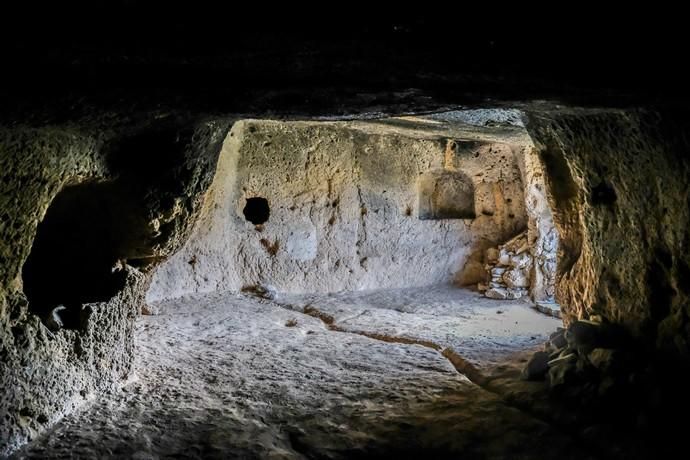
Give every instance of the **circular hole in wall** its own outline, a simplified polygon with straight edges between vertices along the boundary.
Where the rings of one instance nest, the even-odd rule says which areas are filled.
[[[267,199],[260,197],[254,197],[250,198],[247,198],[243,213],[246,219],[256,226],[264,223],[269,219],[270,211],[269,205]]]

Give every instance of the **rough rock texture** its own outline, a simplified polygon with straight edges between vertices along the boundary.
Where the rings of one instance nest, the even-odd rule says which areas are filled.
[[[640,110],[564,110],[530,114],[528,129],[538,143],[545,166],[548,189],[557,228],[560,235],[557,296],[568,321],[596,314],[613,323],[624,325],[635,337],[678,354],[688,356],[690,335],[688,319],[690,268],[687,249],[690,242],[690,191],[690,165],[687,115],[683,113],[658,113]]]
[[[282,308],[271,301],[228,293],[213,293],[162,302],[162,315],[142,317],[138,320],[136,378],[120,392],[99,399],[90,409],[66,418],[49,434],[16,454],[18,458],[70,457],[76,450],[81,456],[93,458],[371,458],[511,458],[528,459],[555,458],[571,459],[590,458],[585,447],[526,413],[506,405],[500,398],[467,380],[442,354],[428,347],[409,343],[395,343],[331,329],[320,319]],[[417,324],[419,332],[434,329],[434,316],[410,310],[406,293],[381,292],[376,296],[360,297],[358,304],[371,305],[369,327],[375,331],[377,317],[385,324],[391,312],[411,318],[409,324]],[[469,321],[498,316],[493,309],[478,308],[464,300],[437,305],[434,313],[468,317]],[[448,330],[457,342],[475,340],[469,330]],[[513,322],[505,321],[493,331],[500,336]],[[514,308],[539,316],[525,305],[514,301]],[[403,314],[389,309],[396,306],[408,311]]]
[[[485,128],[413,117],[367,122],[282,122],[247,120],[235,123],[225,142],[214,182],[207,196],[202,217],[187,245],[157,271],[148,296],[149,300],[174,297],[191,292],[237,290],[250,285],[263,285],[280,292],[323,292],[426,285],[455,281],[461,284],[476,283],[482,274],[482,250],[505,240],[524,229],[527,223],[521,178],[516,157],[527,139],[524,129],[515,127]],[[245,217],[250,198],[266,198],[270,209],[267,221],[257,226]]]
[[[555,289],[558,242],[559,237],[553,219],[553,214],[547,196],[544,166],[540,159],[538,150],[533,143],[522,149],[521,154],[517,156],[522,174],[522,180],[524,184],[525,205],[528,219],[527,237],[531,256],[533,261],[530,277],[531,281],[529,290],[531,298],[536,302],[553,303],[555,298]]]
[[[0,450],[3,454],[32,437],[95,392],[114,387],[131,369],[133,319],[153,268],[178,248],[183,248],[158,270],[149,298],[172,297],[186,292],[265,287],[262,296],[272,296],[271,289],[292,291],[356,289],[407,284],[424,276],[423,281],[477,281],[483,269],[485,251],[527,228],[534,265],[531,280],[543,280],[531,287],[535,298],[549,297],[552,247],[559,245],[556,292],[568,320],[595,316],[623,328],[641,342],[688,357],[689,214],[687,185],[690,181],[688,122],[686,114],[632,110],[571,109],[536,105],[528,108],[528,129],[491,123],[481,113],[475,126],[414,116],[385,121],[336,123],[247,121],[236,124],[232,135],[225,138],[227,123],[200,124],[183,130],[178,122],[152,122],[144,126],[90,131],[73,128],[3,128],[0,138],[0,380]],[[43,217],[51,215],[78,217],[78,213],[56,211],[75,189],[92,185],[110,201],[131,210],[120,224],[129,231],[100,258],[74,244],[74,260],[55,257],[55,273],[62,277],[74,267],[96,261],[98,270],[113,267],[126,278],[116,294],[97,301],[62,302],[62,291],[39,296],[42,275],[48,277],[54,237],[32,248],[35,235],[52,234]],[[419,220],[419,173],[442,178],[455,175],[473,180],[476,219],[471,223],[461,219]],[[270,210],[266,223],[254,225],[245,220],[246,198],[266,198]],[[550,366],[557,387],[569,387],[573,357],[566,353]],[[602,370],[616,360],[606,351],[577,351]],[[43,324],[56,313],[74,319],[53,333]],[[558,235],[553,234],[540,182],[544,181]],[[421,195],[437,202],[429,209],[445,209],[443,194],[435,195],[425,188]],[[221,141],[224,146],[211,190],[205,194],[213,176]],[[297,325],[281,316],[280,327],[296,331]],[[343,322],[365,326],[366,315]],[[405,339],[398,324],[390,322],[390,331]],[[41,271],[24,262],[34,255]],[[403,251],[414,256],[409,260],[394,259]],[[496,173],[487,177],[487,157]],[[463,187],[449,195],[468,197]],[[202,217],[191,232],[197,212]],[[108,228],[101,220],[93,229]]]
[[[4,453],[25,442],[101,390],[110,389],[129,374],[132,356],[132,319],[137,312],[157,313],[141,304],[153,269],[184,243],[203,204],[204,220],[195,231],[234,239],[224,243],[240,245],[247,261],[244,267],[215,245],[217,262],[204,272],[208,260],[188,245],[162,272],[175,267],[166,287],[157,280],[151,293],[170,297],[186,291],[233,288],[266,281],[261,269],[280,278],[294,271],[307,279],[282,278],[283,286],[327,286],[326,290],[384,285],[404,285],[423,273],[416,264],[421,260],[431,270],[426,282],[451,280],[460,272],[471,280],[478,275],[482,250],[524,228],[526,220],[515,151],[529,142],[524,130],[496,123],[489,129],[412,117],[378,122],[335,124],[249,122],[236,124],[240,135],[253,123],[267,130],[247,136],[245,155],[233,157],[241,148],[222,155],[218,172],[216,166],[220,144],[227,132],[228,122],[188,122],[159,112],[150,119],[119,119],[111,128],[103,129],[108,117],[83,122],[81,130],[71,125],[50,128],[2,128],[2,170],[0,269],[0,382],[6,389],[0,401],[0,451]],[[417,221],[418,174],[436,171],[470,177],[474,187],[476,222],[445,220]],[[242,203],[222,201],[240,191],[227,187],[223,180],[242,176],[246,186],[267,193],[271,212],[263,230],[246,222]],[[306,184],[291,197],[280,193],[289,163],[271,163],[265,153],[308,165],[293,182]],[[323,257],[322,242],[330,248],[341,247],[348,253],[336,275],[319,282],[316,269],[337,269],[338,259]],[[397,241],[384,233],[393,225],[422,238],[422,248],[410,237]],[[214,221],[209,215],[229,212],[241,231],[223,225],[225,217]],[[411,261],[394,260],[398,250],[408,251],[419,258]],[[265,135],[272,132],[289,144],[281,150]],[[256,177],[254,166],[276,173],[274,179]],[[331,158],[350,167],[349,171],[326,166]],[[315,229],[329,238],[317,240],[317,256],[313,262]],[[406,178],[405,186],[390,187],[393,178]],[[203,200],[215,171],[216,184]],[[486,125],[491,118],[490,110],[480,116]],[[390,263],[397,264],[397,271],[385,272]],[[293,204],[299,219],[287,213]],[[329,189],[344,195],[328,198]],[[323,172],[332,173],[332,181],[324,180]],[[346,186],[354,178],[358,189]],[[354,206],[346,211],[340,200]],[[280,209],[282,198],[291,200]],[[230,276],[241,271],[243,279]]]
[[[555,286],[558,237],[546,191],[544,168],[537,149],[530,137],[526,136],[519,144],[523,146],[515,157],[520,168],[527,219],[527,236],[529,252],[533,260],[528,275],[530,296],[538,305],[542,304],[552,306],[548,311],[554,311],[558,308],[555,302]],[[524,128],[524,114],[521,110],[501,109],[478,109],[474,110],[456,111],[429,115],[431,119],[466,123],[481,126],[503,126],[507,125]],[[516,298],[522,296],[511,293],[495,291],[498,297],[507,297]],[[493,256],[484,258],[485,264],[493,264]],[[483,279],[482,287],[489,287],[489,279]]]
[[[120,126],[112,131],[94,131],[63,128],[13,128],[0,131],[0,385],[0,455],[33,438],[43,429],[99,392],[117,385],[130,372],[133,355],[133,323],[148,285],[147,271],[181,243],[212,177],[220,144],[227,128],[227,123],[200,123],[182,127],[175,123],[160,122],[137,128]],[[94,232],[83,231],[83,246],[69,240],[69,231],[64,232],[65,241],[41,224],[52,202],[66,190],[82,184],[103,184],[109,193],[90,196],[92,200],[103,199],[108,213],[117,209],[128,210],[117,216],[104,214],[119,221],[124,233],[116,244],[97,232],[107,226],[95,214],[73,212],[55,213],[56,228],[69,229],[71,218],[75,229],[88,229],[91,224]],[[110,267],[117,267],[123,282],[117,291],[91,300],[82,299],[63,308],[57,306],[76,299],[69,291],[48,289],[65,283],[54,283],[55,277],[70,282],[70,269],[77,278],[88,272],[111,274]],[[22,268],[30,254],[36,255],[30,290],[24,292]],[[51,331],[43,324],[57,312],[67,315],[64,329]],[[101,248],[107,249],[97,258],[89,243],[103,237]],[[33,238],[42,231],[47,236],[43,244],[32,249]],[[73,252],[61,251],[68,241]]]
[[[446,354],[459,355],[467,362],[478,369],[485,368],[503,361],[516,352],[534,347],[561,323],[557,320],[541,315],[523,301],[506,300],[498,301],[487,299],[476,292],[447,285],[418,288],[390,289],[332,294],[316,294],[300,295],[276,294],[272,300],[285,307],[320,317],[337,330],[384,337],[388,340],[406,343],[421,343],[433,347]]]

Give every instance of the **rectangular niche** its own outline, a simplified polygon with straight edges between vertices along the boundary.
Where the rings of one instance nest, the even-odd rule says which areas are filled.
[[[424,173],[420,178],[418,184],[418,219],[423,220],[456,219],[472,219],[476,217],[474,198],[474,184],[468,176],[460,171],[436,170]]]

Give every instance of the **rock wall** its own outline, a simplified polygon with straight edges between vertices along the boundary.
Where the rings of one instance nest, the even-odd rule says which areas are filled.
[[[157,270],[148,297],[149,301],[179,296],[191,292],[239,289],[258,284],[283,292],[327,292],[424,285],[452,282],[463,284],[476,283],[483,275],[483,251],[522,231],[527,225],[521,175],[516,157],[527,140],[524,129],[482,129],[463,124],[410,118],[367,122],[279,122],[248,120],[235,123],[225,142],[216,176],[206,199],[202,218],[186,246]],[[265,198],[269,207],[268,221],[257,225],[245,218],[245,207],[251,198]]]
[[[229,122],[158,121],[109,129],[11,127],[0,130],[0,380],[0,456],[28,440],[97,393],[114,387],[129,375],[133,351],[133,321],[147,292],[149,301],[202,291],[235,290],[256,284],[287,292],[327,292],[385,287],[416,286],[443,282],[476,283],[485,275],[486,252],[525,230],[534,264],[529,286],[534,299],[549,299],[554,294],[554,247],[558,247],[555,293],[567,322],[588,317],[622,326],[642,342],[688,359],[690,274],[690,200],[689,117],[683,113],[630,110],[570,109],[536,105],[526,108],[527,128],[497,124],[484,116],[441,115],[372,121],[310,122],[240,121],[228,132]],[[116,274],[122,282],[114,292],[76,295],[64,286],[80,286],[72,278]],[[73,219],[75,223],[74,241],[59,240]],[[101,237],[108,251],[96,254],[90,249]],[[63,327],[45,326],[58,317]]]
[[[528,219],[527,239],[533,262],[531,271],[530,292],[531,298],[538,302],[553,302],[555,298],[556,271],[559,236],[554,224],[552,210],[547,198],[544,167],[539,157],[538,151],[531,142],[517,157],[521,168],[523,182],[525,186],[525,202]]]
[[[485,262],[486,278],[477,286],[489,298],[519,298],[529,293],[531,299],[536,302],[537,308],[553,315],[559,307],[555,302],[555,291],[558,237],[546,191],[544,169],[534,145],[530,139],[516,156],[524,186],[524,195],[528,226],[523,240],[517,241],[517,237],[496,248],[489,248],[485,254]]]
[[[688,356],[690,273],[688,251],[690,240],[690,162],[689,117],[683,113],[658,113],[640,110],[595,110],[560,109],[529,113],[528,131],[537,142],[545,165],[549,196],[560,238],[556,293],[567,321],[599,315],[605,320],[622,325],[635,336],[648,343],[684,356]]]
[[[227,123],[148,122],[143,126],[91,129],[14,127],[0,130],[0,389],[0,457],[28,440],[99,392],[113,388],[129,375],[134,350],[133,323],[148,286],[151,268],[181,245],[202,202],[201,198],[210,183]],[[123,280],[117,291],[96,300],[71,303],[76,298],[57,288],[66,283],[78,284],[69,275],[78,278],[89,271],[110,274],[109,262]],[[69,206],[69,200],[90,195],[88,202],[96,208],[94,200],[103,199],[104,213],[79,211],[82,201]],[[74,243],[67,252],[59,250],[61,236],[70,241],[70,222],[85,239],[83,247]],[[54,212],[58,234],[41,223],[57,201],[74,212]],[[38,294],[29,302],[25,290],[26,261],[31,255],[34,260],[32,290]],[[67,191],[87,184],[103,184],[93,190],[108,190],[104,195],[90,193],[73,195]],[[88,243],[99,239],[108,251],[103,258],[94,257]],[[114,222],[119,226],[117,245],[110,239],[113,235],[96,233]],[[61,328],[47,327],[51,319],[69,314]],[[42,245],[34,244],[34,237],[41,232],[46,236]]]

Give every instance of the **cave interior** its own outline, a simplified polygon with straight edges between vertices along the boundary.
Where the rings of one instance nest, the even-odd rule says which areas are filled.
[[[642,37],[635,25],[573,14],[572,24],[551,22],[516,33],[514,14],[492,22],[493,33],[453,9],[451,26],[424,12],[366,16],[346,9],[339,18],[316,22],[296,11],[238,21],[231,6],[160,7],[115,0],[94,16],[87,5],[50,6],[37,18],[21,6],[1,34],[10,68],[0,94],[0,458],[301,458],[639,459],[682,455],[690,373],[690,109],[684,70],[658,73],[659,63],[685,50],[685,40],[671,22],[664,33]],[[573,34],[592,18],[587,35]],[[37,33],[23,35],[29,22]]]

